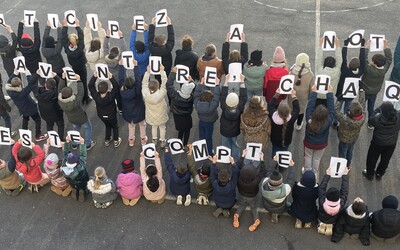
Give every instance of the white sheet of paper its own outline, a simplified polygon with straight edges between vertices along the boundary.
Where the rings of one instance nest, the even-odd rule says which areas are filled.
[[[355,98],[358,96],[359,90],[359,84],[360,78],[355,78],[347,77],[349,78],[345,78],[342,94],[343,94],[343,98]]]
[[[25,61],[25,57],[23,56],[18,56],[13,59],[14,65],[14,66],[19,73],[26,73],[28,71],[26,67]]]
[[[156,19],[156,23],[155,26],[158,27],[166,27],[168,26],[167,19],[167,9],[162,9],[158,11],[157,11],[155,15]]]
[[[369,50],[371,51],[369,52],[376,52],[383,51],[384,49],[384,45],[385,35],[370,34],[370,39],[371,41]]]
[[[204,84],[208,87],[215,87],[216,80],[217,76],[217,69],[214,67],[212,67],[206,66],[205,70],[204,79]]]
[[[223,146],[218,146],[217,148],[216,146],[217,162],[222,163],[230,163],[231,149],[227,147]],[[223,154],[223,152],[227,152],[228,153],[227,155]]]
[[[87,22],[88,20],[91,30],[96,31],[98,31],[98,16],[97,14],[89,13],[91,14],[86,14]]]
[[[55,29],[59,28],[57,26],[59,22],[59,18],[58,14],[47,14],[48,20],[51,26],[50,25],[51,29]]]
[[[75,77],[75,73],[71,67],[64,67],[63,70],[64,73],[65,71],[66,75],[66,79],[70,81],[77,81],[77,78]]]
[[[98,77],[101,80],[106,80],[110,79],[108,77],[109,69],[107,64],[99,63],[95,65],[96,71],[97,69]]]
[[[32,149],[32,143],[31,145],[32,139],[32,132],[30,130],[20,129],[19,130],[19,135],[22,140],[22,146],[24,146]]]
[[[284,168],[288,168],[290,166],[290,162],[292,158],[292,153],[288,151],[277,151],[276,153],[278,157],[277,161],[278,165]]]
[[[385,83],[385,87],[383,97],[383,101],[398,102],[399,102],[400,94],[400,86],[398,83],[391,81],[386,80]]]
[[[320,74],[322,75],[317,75],[315,76],[315,80],[314,84],[317,85],[317,89],[316,92],[320,94],[327,94],[328,92],[328,87],[327,87],[325,83],[329,83],[327,85],[330,85],[331,79],[331,77],[327,75],[324,75]],[[320,84],[317,83],[319,82]],[[321,84],[322,83],[324,84]]]
[[[242,24],[232,24],[230,27],[230,35],[229,42],[233,42],[240,43],[242,42],[242,36],[244,25]]]
[[[149,59],[150,69],[150,73],[154,75],[160,75],[161,73],[161,69],[160,69],[162,58],[159,56],[150,56]]]
[[[47,63],[39,62],[38,64],[40,71],[40,76],[43,78],[52,78],[52,65]]]
[[[187,78],[188,79],[190,75],[190,71],[189,67],[188,67],[184,65],[176,65],[177,69],[176,76],[176,82],[181,83],[186,83],[188,82]]]
[[[0,126],[0,145],[11,145],[11,133],[9,128]]]
[[[110,37],[113,38],[118,39],[120,38],[118,33],[119,31],[120,30],[118,21],[108,21],[108,27],[110,31]]]
[[[24,10],[24,26],[27,27],[32,27],[34,26],[34,22],[36,15],[36,11],[34,10]]]
[[[64,17],[67,21],[68,28],[69,27],[76,27],[76,14],[75,10],[69,10],[64,12]]]
[[[241,82],[240,75],[241,77],[242,71],[242,64],[240,63],[230,63],[229,66],[229,70],[228,68],[229,74],[229,78],[230,76],[229,82]]]
[[[59,136],[57,132],[55,131],[48,131],[47,133],[49,137],[50,141],[50,146],[58,148],[61,148],[62,146],[62,144]]]
[[[184,146],[181,140],[176,138],[173,138],[168,140],[169,145],[169,149],[170,149],[172,155],[183,153],[184,153]]]
[[[144,154],[144,158],[150,160],[154,160],[155,158],[155,154],[156,148],[154,143],[150,143],[148,144],[142,146],[142,147]]]
[[[351,39],[347,47],[350,48],[360,48],[361,46],[361,40],[364,36],[365,30],[360,29],[355,31],[349,35],[349,39],[350,37]]]
[[[203,140],[199,140],[192,143],[193,152],[194,160],[197,162],[202,160],[206,160],[208,157],[208,153],[206,141],[204,138]]]
[[[293,75],[286,75],[282,77],[281,78],[279,86],[280,90],[280,94],[291,94],[291,93],[293,89],[294,82],[295,76]]]
[[[333,157],[331,157],[330,162],[330,174],[331,178],[341,178],[347,165],[347,159],[343,158]]]
[[[247,159],[255,161],[260,161],[260,154],[262,150],[262,144],[260,143],[247,143],[246,145],[246,149],[247,151],[245,157]]]
[[[71,141],[76,143],[80,143],[80,138],[81,136],[79,131],[69,130],[71,131],[67,131],[67,135],[70,137]]]
[[[144,16],[140,15],[135,15],[133,18],[133,24],[137,25],[136,26],[136,31],[139,32],[144,32],[144,25],[145,21],[144,20]]]
[[[5,27],[6,23],[5,21],[4,14],[0,14],[0,25],[4,27]]]
[[[324,51],[335,51],[336,47],[335,41],[336,37],[336,32],[334,31],[325,31],[323,35],[324,39],[322,47],[323,52]]]
[[[132,51],[123,51],[121,54],[121,58],[123,62],[123,66],[127,69],[134,69],[134,65],[133,60],[134,60],[134,56]]]

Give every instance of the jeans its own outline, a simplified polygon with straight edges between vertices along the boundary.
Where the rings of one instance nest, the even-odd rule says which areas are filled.
[[[237,137],[226,137],[221,135],[221,145],[227,147],[231,149],[231,155],[235,160],[236,163],[239,160],[240,156],[240,152],[239,147],[237,141]]]
[[[319,172],[319,168],[320,162],[323,156],[324,152],[326,148],[319,150],[315,150],[305,147],[304,150],[305,153],[304,158],[304,171],[311,170],[315,173],[317,181],[318,183],[318,179],[317,179]]]
[[[388,146],[380,146],[376,144],[373,142],[371,142],[370,146],[368,151],[366,164],[367,168],[367,175],[369,176],[373,176],[377,162],[379,157],[381,158],[377,168],[376,169],[376,174],[383,175],[384,175],[387,168],[390,160],[396,147],[396,144]]]
[[[277,151],[288,151],[288,146],[280,146],[272,144],[272,158],[274,157]]]
[[[345,143],[339,142],[338,150],[339,152],[339,157],[347,159],[347,167],[350,167],[352,158],[354,145],[356,143]]]
[[[37,136],[41,135],[41,118],[38,112],[33,115],[29,116],[25,116],[23,115],[22,129],[28,129],[28,127],[29,117],[30,117],[34,120],[35,124],[35,135]]]
[[[208,152],[210,156],[212,156],[214,155],[213,148],[213,138],[214,122],[206,122],[199,120],[199,139],[205,139],[206,141]]]
[[[367,106],[368,112],[368,118],[372,117],[374,113],[374,107],[377,95],[378,94],[365,94],[365,101],[368,102],[368,108]]]
[[[6,111],[5,113],[1,115],[4,120],[5,123],[5,127],[9,128],[11,132],[11,120],[10,116]]]
[[[80,125],[76,124],[72,124],[74,130],[79,132],[82,126],[85,130],[85,138],[84,136],[86,146],[89,147],[91,144],[92,130],[92,126],[89,119],[86,123]]]

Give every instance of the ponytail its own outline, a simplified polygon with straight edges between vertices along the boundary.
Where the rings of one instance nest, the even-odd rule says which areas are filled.
[[[299,71],[298,75],[298,79],[296,83],[297,86],[301,84],[301,76],[303,75],[301,75],[305,67],[305,63],[303,63]]]
[[[285,138],[287,127],[287,119],[285,118],[283,119],[282,132],[282,147],[285,147]]]
[[[105,169],[102,167],[98,167],[95,169],[94,176],[95,174],[94,189],[98,190],[101,185],[101,182],[104,178],[106,176],[105,173]]]

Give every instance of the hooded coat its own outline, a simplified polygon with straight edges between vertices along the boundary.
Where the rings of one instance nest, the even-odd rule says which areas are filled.
[[[199,73],[197,69],[197,62],[199,58],[200,57],[196,54],[198,53],[193,52],[192,48],[188,49],[180,49],[176,50],[176,55],[174,63],[175,67],[177,65],[184,65],[188,67],[189,67],[189,73],[193,80],[200,80],[199,75]]]
[[[259,66],[254,65],[250,65],[246,63],[243,68],[243,74],[245,77],[245,85],[247,90],[250,91],[262,91],[263,89],[264,79],[265,73],[267,69],[268,68],[266,64],[263,64]]]
[[[218,179],[217,167],[213,164],[211,167],[211,174],[210,174],[212,182],[213,190],[212,195],[215,202],[217,208],[227,209],[231,209],[235,205],[236,201],[236,188],[239,177],[240,171],[235,163],[232,167],[232,174],[230,180],[225,184],[220,183]],[[231,166],[231,164],[228,165]]]
[[[65,66],[65,63],[63,58],[61,54],[62,48],[63,48],[61,40],[62,36],[62,31],[61,27],[57,27],[57,42],[54,47],[46,47],[46,43],[45,42],[48,37],[49,37],[50,31],[50,26],[46,26],[43,37],[42,49],[42,53],[43,55],[46,59],[47,63],[52,65],[52,71],[58,74],[62,73]]]
[[[159,86],[159,89],[153,93],[151,93],[148,87],[150,74],[148,71],[144,76],[142,82],[142,93],[144,100],[145,104],[146,112],[145,111],[146,122],[151,125],[158,126],[166,123],[169,119],[168,114],[168,106],[165,97],[167,94],[166,86],[167,78],[166,72],[165,71],[161,73],[161,78],[162,82]]]
[[[91,31],[91,29],[85,26],[84,31],[84,43],[86,50],[85,54],[88,63],[93,73],[96,69],[95,70],[95,65],[99,63],[104,63],[104,58],[105,54],[103,49],[104,47],[104,41],[106,34],[105,30],[102,28],[98,30],[98,39],[100,40],[101,46],[99,50],[93,51],[89,51],[91,42],[93,39]]]
[[[265,100],[269,103],[279,87],[280,81],[283,76],[288,75],[288,70],[287,66],[283,67],[278,67],[270,66],[265,72],[263,91],[263,95],[265,96]],[[285,95],[281,95],[278,99],[276,103],[277,106],[286,96],[287,95]]]
[[[4,189],[12,190],[17,188],[22,182],[21,178],[16,170],[16,161],[12,153],[13,145],[10,146],[11,150],[11,155],[9,160],[7,164],[4,168],[0,169],[0,186]]]
[[[67,155],[71,152],[72,148],[71,143],[64,143],[64,151],[63,155],[64,155],[62,163],[62,172],[64,176],[72,187],[76,190],[87,190],[87,183],[89,179],[88,173],[86,169],[87,161],[87,150],[85,144],[79,144],[79,160],[77,164],[74,168],[70,168],[66,165],[67,161]]]
[[[143,185],[141,177],[139,174],[132,172],[125,173],[123,172],[118,175],[118,176],[116,180],[116,186],[122,198],[129,199],[136,199],[142,196]]]
[[[48,90],[44,87],[38,87],[36,84],[34,91],[36,98],[38,101],[38,105],[41,116],[45,121],[54,122],[56,122],[63,119],[63,111],[60,106],[58,102],[58,95],[57,86],[53,89]],[[60,79],[58,76],[55,76],[55,80],[57,84],[59,83]]]
[[[117,188],[116,187],[113,181],[106,176],[105,177],[105,178],[100,181],[100,185],[96,190],[95,185],[95,178],[93,177],[88,181],[87,186],[88,190],[92,193],[92,196],[93,200],[99,203],[105,203],[114,201],[118,196]]]
[[[34,101],[30,95],[31,91],[35,88],[35,84],[36,84],[39,77],[35,72],[28,82],[28,86],[24,88],[21,87],[23,86],[16,87],[12,87],[10,83],[13,78],[17,76],[13,74],[10,78],[9,82],[5,87],[6,90],[8,95],[10,96],[14,103],[17,107],[21,115],[26,116],[32,116],[39,112],[38,111],[37,105]]]
[[[210,122],[208,123],[215,122],[218,118],[218,111],[217,109],[219,105],[220,93],[220,87],[218,86],[211,88],[211,90],[213,94],[213,98],[210,102],[204,101],[200,101],[200,96],[202,92],[208,88],[203,84],[197,84],[195,89],[194,92],[195,99],[194,100],[194,106],[197,112],[199,120],[203,121],[204,122]]]
[[[164,154],[166,167],[170,175],[170,187],[169,185],[170,190],[173,195],[178,195],[185,196],[189,194],[190,194],[190,182],[191,176],[190,171],[186,170],[185,174],[179,174],[176,170],[176,168],[172,160],[172,157],[171,152],[165,152]]]
[[[162,60],[162,63],[165,68],[165,71],[168,76],[170,72],[173,64],[172,53],[171,53],[173,49],[175,41],[173,24],[172,26],[170,23],[167,27],[167,34],[168,32],[167,40],[165,45],[161,46],[154,42],[155,34],[155,25],[150,23],[149,28],[148,37],[149,49],[152,57],[153,56],[161,56]]]
[[[59,95],[58,96],[58,103],[67,116],[70,123],[74,124],[81,125],[87,122],[88,118],[86,112],[83,110],[81,105],[83,98],[84,93],[83,86],[82,82],[75,82],[72,84],[76,84],[78,90],[76,94],[72,94],[72,96],[68,98],[64,99],[62,97],[61,93],[60,93],[63,88],[67,86],[67,84],[65,80],[61,79],[58,86]]]
[[[305,112],[306,106],[311,92],[311,88],[314,83],[314,74],[311,70],[311,68],[304,68],[300,76],[301,83],[298,86],[296,83],[298,81],[299,77],[299,72],[301,68],[301,67],[298,66],[294,64],[288,73],[295,76],[294,82],[294,86],[293,87],[296,92],[296,96],[299,101],[300,109],[300,114],[304,114]],[[288,95],[288,102],[290,106],[292,102],[291,95]]]
[[[150,201],[157,201],[163,199],[166,195],[166,186],[164,180],[163,181],[162,168],[160,158],[156,158],[154,162],[154,164],[157,170],[157,178],[159,182],[159,188],[154,192],[151,191],[146,184],[149,179],[149,178],[146,173],[145,161],[144,157],[140,157],[140,168],[141,176],[143,184],[143,194],[146,199]]]
[[[373,136],[371,142],[377,145],[382,146],[389,146],[396,145],[400,128],[400,111],[396,111],[395,109],[391,110],[391,114],[390,117],[385,117],[381,112],[379,108],[375,110],[375,115],[368,120],[368,124],[374,127]]]
[[[7,113],[11,111],[11,108],[7,101],[5,100],[2,88],[2,84],[0,82],[0,116],[6,116]]]
[[[375,235],[382,238],[387,239],[394,237],[400,234],[400,211],[396,209],[390,208],[383,208],[383,209],[376,211],[372,214],[370,219],[371,223],[371,229],[374,235]]]
[[[16,50],[17,45],[18,43],[18,39],[15,33],[13,31],[11,34],[10,32],[11,38],[11,44],[9,44],[9,41],[6,36],[0,35],[0,55],[3,61],[3,65],[8,75],[12,75],[15,67],[13,60],[17,55]]]
[[[194,159],[192,155],[188,155],[187,158],[189,169],[192,175],[193,181],[196,191],[200,194],[210,195],[212,193],[213,189],[210,176],[204,179],[201,178],[196,167],[196,165]]]
[[[266,148],[270,139],[271,129],[271,124],[270,120],[268,116],[268,110],[258,112],[255,118],[249,113],[249,107],[242,113],[240,127],[244,137],[244,141],[247,143],[251,142],[256,143],[262,143],[264,148]]]
[[[237,164],[238,164],[240,171],[240,176],[237,183],[238,191],[242,196],[252,198],[254,197],[258,194],[259,190],[260,183],[262,179],[265,175],[266,173],[266,167],[264,161],[261,161],[259,166],[257,168],[252,165],[254,164],[248,164],[244,166],[244,162],[243,164],[244,159],[245,158],[241,157]]]
[[[384,55],[386,58],[386,64],[381,67],[376,67],[372,65],[368,62],[368,57],[369,49],[366,49],[365,54],[365,58],[366,64],[364,74],[361,79],[363,86],[366,95],[369,95],[378,94],[383,84],[386,72],[389,70],[392,60],[392,56],[391,49],[389,48],[385,48],[384,51]]]
[[[235,107],[232,108],[227,106],[226,100],[228,93],[228,86],[223,86],[221,90],[220,97],[220,104],[222,111],[220,119],[220,132],[222,136],[229,137],[235,137],[239,136],[240,132],[240,128],[241,114],[243,113],[247,99],[247,93],[246,88],[240,88],[239,99],[239,104]]]
[[[68,33],[68,28],[69,27],[65,26],[62,29],[62,44],[64,48],[64,50],[67,56],[68,60],[69,63],[74,70],[77,69],[81,69],[86,67],[87,60],[85,55],[84,48],[85,50],[84,39],[84,35],[82,30],[80,27],[76,27],[76,30],[78,38],[77,42],[77,46],[75,50],[71,50],[69,46]]]
[[[23,174],[26,181],[30,183],[39,183],[42,178],[42,172],[40,168],[40,164],[43,162],[44,158],[44,152],[39,145],[34,145],[33,150],[35,154],[33,158],[28,161],[28,163],[23,163],[18,161],[18,159],[17,155],[22,146],[21,142],[16,142],[12,150],[12,156],[13,154],[15,161],[16,159],[16,167],[19,172]]]

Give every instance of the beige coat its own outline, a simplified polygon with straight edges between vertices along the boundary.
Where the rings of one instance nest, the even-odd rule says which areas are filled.
[[[145,118],[146,122],[150,125],[154,125],[158,126],[166,123],[169,119],[168,114],[168,106],[165,97],[167,93],[166,87],[167,77],[165,71],[161,73],[161,80],[162,82],[160,88],[155,92],[151,94],[148,87],[149,81],[150,73],[146,72],[143,78],[142,83],[142,94],[144,99],[145,105]]]
[[[87,61],[93,73],[95,70],[95,65],[98,63],[104,63],[105,61],[105,57],[103,47],[104,49],[104,41],[106,34],[104,29],[99,29],[98,34],[99,38],[101,42],[101,48],[98,50],[93,52],[89,52],[90,46],[90,44],[93,39],[91,32],[91,29],[85,27],[84,30],[84,42],[86,50],[85,55],[86,55]]]
[[[157,177],[159,181],[159,187],[157,191],[155,192],[151,192],[147,186],[146,182],[149,178],[146,173],[145,162],[145,161],[144,157],[140,157],[140,168],[141,176],[143,184],[143,194],[147,200],[152,201],[156,201],[160,200],[164,198],[166,194],[166,186],[164,181],[162,177],[162,169],[161,165],[160,158],[156,158],[155,161],[155,166],[157,169]]]
[[[305,68],[302,72],[301,79],[301,83],[300,85],[296,85],[296,83],[298,79],[298,74],[300,69],[301,68],[295,65],[290,69],[289,75],[290,74],[295,76],[294,85],[294,89],[296,92],[297,99],[299,100],[300,109],[300,113],[298,114],[304,114],[311,90],[311,88],[314,83],[314,76],[313,72],[309,69]],[[290,107],[292,103],[292,100],[291,95],[288,95],[288,103]]]

